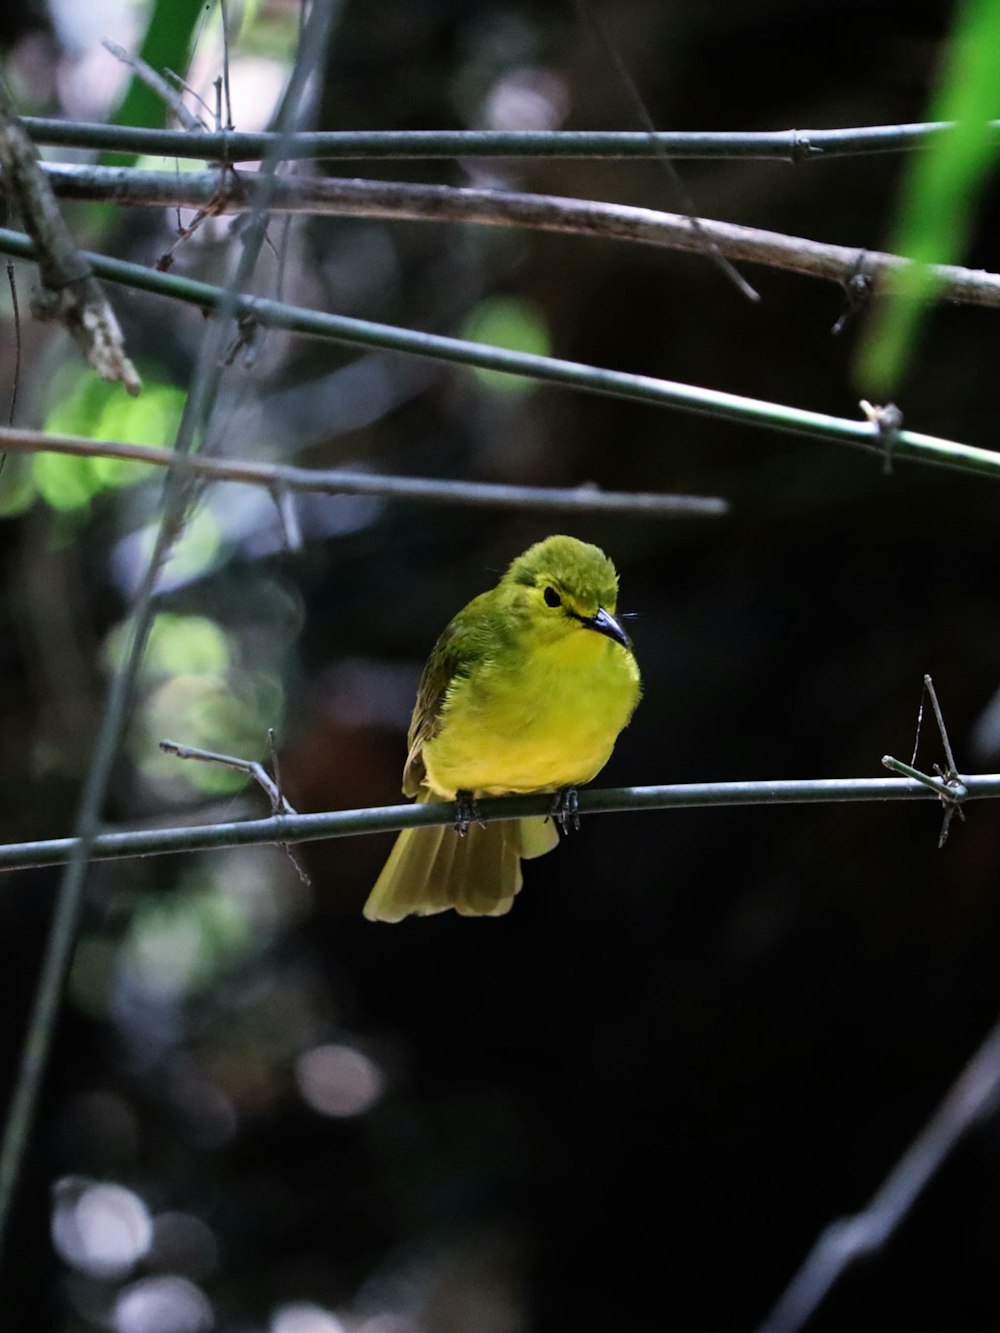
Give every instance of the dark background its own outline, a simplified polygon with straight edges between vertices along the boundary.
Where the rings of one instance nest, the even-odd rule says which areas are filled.
[[[220,1329],[264,1329],[274,1308],[306,1299],[365,1333],[752,1329],[827,1223],[862,1206],[938,1102],[1000,1009],[994,807],[976,804],[938,852],[939,810],[925,803],[595,815],[552,856],[527,866],[525,890],[507,919],[439,917],[374,927],[359,912],[392,840],[373,836],[308,846],[309,893],[276,851],[255,863],[207,853],[187,875],[173,858],[94,870],[85,936],[116,976],[138,902],[183,900],[192,873],[216,877],[273,876],[282,923],[254,945],[212,957],[205,982],[155,1004],[118,983],[90,1010],[70,992],[21,1190],[4,1285],[5,1327],[93,1328],[93,1306],[149,1272],[187,1273],[208,1294]],[[284,689],[283,778],[300,810],[395,802],[410,700],[421,662],[447,619],[529,543],[560,529],[601,544],[618,563],[646,694],[601,783],[878,775],[884,752],[910,758],[923,672],[934,674],[961,769],[992,771],[1000,738],[985,713],[998,686],[997,495],[989,480],[879,461],[813,441],[542,387],[505,395],[464,371],[375,357],[397,397],[367,425],[311,434],[303,461],[446,476],[726,495],[733,511],[724,521],[538,518],[397,504],[348,512],[343,533],[324,527],[325,500],[304,505],[307,548],[294,556],[237,533],[214,568],[167,593],[169,610],[210,617],[240,639],[246,663],[268,660]],[[533,302],[559,356],[857,417],[852,361],[859,325],[830,337],[845,300],[838,288],[748,266],[763,301],[751,307],[705,259],[614,243],[459,227],[320,220],[302,227],[289,300],[449,333],[488,295]],[[923,118],[952,8],[942,4],[628,3],[605,19],[662,129],[780,129],[904,122]],[[0,530],[5,585],[0,664],[3,836],[10,841],[68,832],[101,696],[99,643],[124,613],[110,553],[135,514],[119,496],[99,497],[71,531],[40,502]],[[346,7],[329,59],[321,127],[425,128],[473,125],[494,82],[522,66],[555,70],[569,93],[568,127],[634,128],[632,109],[594,36],[567,5],[402,0]],[[816,1329],[988,1330],[1000,1327],[1000,1136],[992,1118],[972,1134],[889,1246],[838,1288]],[[886,247],[903,158],[879,156],[828,162],[682,164],[682,177],[705,215],[841,244]],[[53,1182],[70,1176],[118,1181],[150,1206],[200,1217],[219,1247],[207,1268],[147,1259],[109,1283],[70,1269],[48,1241]],[[995,437],[996,343],[993,312],[949,307],[935,313],[898,397],[908,427],[989,448]],[[0,1026],[4,1069],[13,1069],[58,877],[42,871],[6,877],[0,908],[8,961]],[[490,166],[510,186],[673,209],[677,200],[657,163]],[[350,1119],[318,1116],[296,1092],[294,1060],[307,1047],[341,1040],[368,1054],[386,1082],[374,1108]],[[353,351],[279,340],[262,366],[231,372],[263,397],[283,453],[297,450],[283,390],[297,386],[304,404]],[[152,298],[118,297],[130,339],[167,381],[188,382],[199,329]],[[60,663],[41,664],[25,600],[65,597],[85,677],[68,683]],[[182,822],[136,782],[134,749],[121,766],[109,815],[118,820]],[[475,163],[371,166],[367,174],[465,184],[483,179]],[[152,214],[117,222],[102,243],[117,254],[149,256]],[[996,192],[983,207],[968,264],[996,269]],[[231,1108],[228,1132],[210,1133],[212,1097]],[[925,729],[924,767],[943,757]],[[190,267],[213,273],[211,246]]]

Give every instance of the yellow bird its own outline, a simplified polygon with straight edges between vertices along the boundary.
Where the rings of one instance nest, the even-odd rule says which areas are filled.
[[[558,843],[557,823],[575,817],[575,787],[592,779],[605,765],[640,696],[640,674],[627,636],[615,615],[619,580],[613,564],[598,547],[560,534],[536,544],[514,560],[495,588],[475,598],[451,621],[435,645],[422,676],[409,731],[402,792],[421,801],[458,800],[461,813],[457,827],[414,828],[402,831],[363,910],[370,920],[397,921],[410,914],[429,914],[453,908],[464,916],[506,914],[522,884],[521,859],[543,855]],[[476,824],[474,803],[478,796],[538,792],[560,792],[551,820],[540,817]]]

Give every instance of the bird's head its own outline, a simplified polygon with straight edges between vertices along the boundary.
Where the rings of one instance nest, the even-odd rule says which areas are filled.
[[[523,613],[530,617],[533,626],[547,630],[546,637],[557,638],[584,630],[596,632],[629,649],[631,642],[615,615],[618,591],[618,577],[613,563],[598,547],[569,536],[555,535],[537,543],[512,562],[500,585],[515,595]]]

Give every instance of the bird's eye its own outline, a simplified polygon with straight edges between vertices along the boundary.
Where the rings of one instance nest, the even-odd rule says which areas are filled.
[[[562,599],[553,587],[549,586],[545,588],[543,596],[546,604],[551,608],[556,608],[562,606]]]

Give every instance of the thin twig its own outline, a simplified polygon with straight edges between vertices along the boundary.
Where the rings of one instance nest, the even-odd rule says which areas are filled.
[[[577,12],[583,21],[588,22],[616,72],[640,124],[646,132],[650,145],[670,184],[676,198],[701,244],[702,250],[744,297],[753,302],[760,301],[760,295],[743,277],[726,257],[708,230],[702,225],[695,204],[670,156],[658,140],[657,130],[639,89],[620,51],[611,39],[599,13],[598,7],[589,0],[575,0]]]
[[[167,81],[178,93],[185,94],[199,104],[206,115],[211,116],[211,110],[201,95],[183,78],[177,72],[166,66],[163,72]],[[200,131],[205,129],[205,121],[199,116],[195,116],[197,127]]]
[[[303,538],[294,496],[287,485],[279,482],[270,489],[278,516],[285,548],[289,553],[296,554],[303,550]]]
[[[448,159],[452,158],[649,159],[664,151],[673,158],[782,161],[797,164],[828,158],[913,151],[954,127],[944,121],[882,126],[754,132],[656,132],[654,144],[647,132],[527,131],[357,131],[301,132],[291,137],[280,154],[284,160],[317,159]],[[24,118],[27,131],[38,144],[233,162],[263,160],[273,148],[276,135],[268,132],[202,133],[196,142],[184,132],[40,118]],[[991,126],[1000,133],[1000,121],[993,121]]]
[[[932,678],[929,674],[925,674],[923,681],[924,688],[930,700],[944,750],[947,768],[946,776],[950,777],[957,774],[957,770],[953,752],[944,719],[943,714]]]
[[[961,780],[957,770],[942,711],[931,676],[925,673],[918,713],[913,755],[910,766],[887,756],[881,761],[885,767],[902,774],[913,777],[939,793],[943,808],[942,823],[938,843],[939,849],[943,848],[947,841],[953,817],[956,811],[962,821],[966,818],[960,802],[964,799]],[[938,764],[934,765],[936,776],[932,777],[913,768],[919,746],[925,698],[929,698],[932,706],[946,758],[946,769],[942,770]]]
[[[929,674],[925,674],[923,681],[923,691],[929,698],[931,703],[945,755],[946,767],[944,772],[935,764],[936,770],[941,776],[949,791],[954,791],[960,783],[954,756],[939,700],[932,678]],[[942,803],[944,808],[938,845],[939,849],[943,848],[947,841],[953,817],[956,812],[964,823],[965,814],[960,804],[943,796]]]
[[[860,1260],[882,1251],[906,1219],[919,1199],[973,1125],[995,1111],[1000,1090],[1000,1025],[999,1021],[960,1075],[937,1110],[890,1173],[863,1211],[835,1222],[825,1229],[757,1333],[801,1333],[847,1270]]]
[[[297,813],[284,796],[278,784],[258,761],[186,745],[167,739],[159,741],[159,749],[182,760],[190,760],[218,764],[244,773],[256,781],[270,801],[273,815]]]
[[[703,245],[688,216],[609,202],[519,192],[373,180],[293,177],[275,181],[270,204],[272,212],[459,222],[518,227],[651,245],[696,254]],[[143,207],[186,207],[234,214],[249,211],[254,173],[229,171],[221,181],[218,172],[173,173],[88,165],[46,164],[44,169],[59,197]],[[827,243],[746,226],[701,218],[698,224],[724,255],[741,262],[757,263],[842,285],[850,281],[862,254],[871,296],[892,293],[910,262],[900,256]],[[1000,274],[948,265],[932,266],[938,295],[943,300],[1000,308]]]
[[[426,502],[503,508],[615,513],[654,517],[717,517],[728,513],[728,502],[718,497],[661,494],[605,492],[590,484],[571,488],[550,488],[392,476],[342,469],[316,470],[286,465],[195,455],[179,455],[174,451],[149,446],[108,442],[0,427],[0,448],[24,454],[51,452],[80,457],[108,457],[182,472],[201,479],[258,485],[277,495],[287,492],[360,495]]]
[[[529,377],[542,382],[645,403],[847,445],[882,457],[885,451],[876,431],[868,421],[853,421],[783,404],[769,403],[736,394],[496,347],[298,307],[243,294],[227,304],[222,290],[208,284],[157,272],[137,264],[90,254],[95,271],[107,279],[190,303],[204,310],[222,311],[232,305],[237,316],[271,328],[282,328],[306,336],[392,350],[443,361]],[[1000,453],[913,432],[901,430],[893,445],[896,458],[1000,479]],[[30,258],[33,252],[30,242],[20,234],[0,229],[0,251]]]
[[[91,856],[98,860],[272,843],[293,843],[427,826],[454,826],[457,814],[455,803],[437,802],[278,817],[204,826],[165,828],[101,834],[92,842]],[[700,783],[579,791],[580,815],[661,809],[899,801],[939,799],[939,792],[909,778],[871,778]],[[80,842],[73,837],[0,846],[0,871],[65,863]],[[477,801],[477,817],[488,821],[550,814],[552,795],[491,798]],[[962,775],[963,801],[1000,798],[1000,774]]]
[[[257,761],[180,744],[170,740],[160,740],[159,745],[160,750],[180,758],[220,764],[245,773],[255,780],[270,800],[272,815],[294,815],[298,813],[285,796],[281,786],[276,749],[274,728],[268,728],[267,736],[274,777]],[[281,845],[302,883],[309,887],[311,883],[310,877],[289,844],[283,842]]]
[[[8,257],[6,264],[6,272],[11,298],[15,340],[15,356],[11,390],[8,411],[8,429],[13,426],[19,389],[22,349],[20,314],[15,271],[13,261]],[[7,454],[4,450],[0,455],[0,475],[6,466]]]
[[[199,133],[205,130],[205,125],[186,105],[181,94],[162,76],[137,54],[130,53],[118,44],[108,39],[104,39],[102,45],[114,58],[126,66],[170,108],[185,130]]]
[[[956,803],[965,800],[968,794],[957,777],[950,779],[940,775],[930,775],[917,769],[912,766],[889,755],[884,755],[881,761],[882,765],[889,770],[911,779],[924,785],[946,802]]]
[[[223,127],[228,133],[234,129],[230,83],[230,38],[228,0],[219,0],[222,32],[222,60],[223,66],[222,79],[225,113],[225,122]]]
[[[19,304],[16,280],[13,263],[8,259],[6,267],[8,283],[11,297],[15,339],[15,359],[8,413],[8,427],[12,427],[15,418],[20,379],[22,356],[22,339]]]

